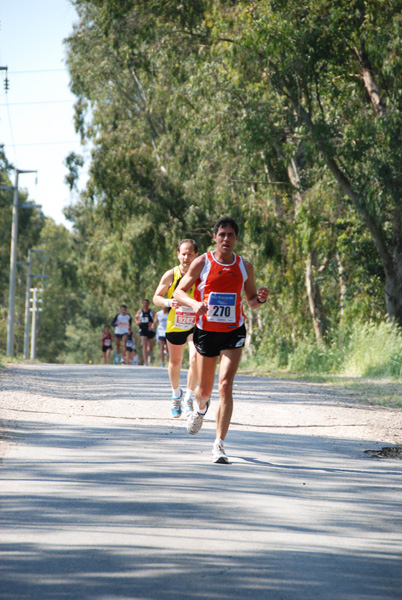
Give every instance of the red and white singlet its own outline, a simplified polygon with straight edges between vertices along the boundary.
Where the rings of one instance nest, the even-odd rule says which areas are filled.
[[[223,264],[218,262],[210,251],[205,254],[206,260],[199,279],[196,283],[196,290],[195,297],[201,302],[206,302],[209,311],[204,315],[197,317],[197,327],[205,331],[222,332],[229,332],[242,326],[245,321],[245,315],[243,309],[242,293],[244,288],[244,283],[248,277],[243,260],[240,256],[235,254],[233,264]]]

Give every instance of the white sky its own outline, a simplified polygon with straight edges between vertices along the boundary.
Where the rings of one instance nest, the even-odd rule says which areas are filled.
[[[73,200],[64,181],[67,170],[62,161],[72,151],[84,154],[73,124],[73,108],[74,98],[69,89],[69,77],[64,63],[65,55],[63,39],[71,33],[73,24],[77,19],[77,15],[68,0],[0,0],[0,66],[8,66],[9,89],[7,95],[4,89],[5,72],[0,71],[0,143],[4,144],[7,158],[17,168],[23,170],[38,170],[36,183],[36,174],[19,174],[19,187],[27,190],[31,199],[42,205],[44,214],[69,227],[61,211]],[[14,185],[14,172],[11,176]]]

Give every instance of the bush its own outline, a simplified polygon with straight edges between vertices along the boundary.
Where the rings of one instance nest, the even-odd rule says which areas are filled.
[[[313,340],[303,340],[294,345],[270,341],[261,343],[258,351],[253,351],[253,345],[250,353],[246,359],[247,365],[259,368],[264,365],[271,370],[283,370],[299,375],[317,375],[332,374],[347,375],[359,377],[385,377],[402,378],[402,331],[396,326],[387,322],[379,323],[357,323],[346,331],[339,331],[337,338],[327,345],[320,346]]]
[[[343,367],[343,373],[356,376],[377,377],[394,377],[398,378],[402,376],[402,331],[394,325],[387,322],[378,325],[373,323],[365,324],[355,327],[351,335],[349,346],[349,352]]]

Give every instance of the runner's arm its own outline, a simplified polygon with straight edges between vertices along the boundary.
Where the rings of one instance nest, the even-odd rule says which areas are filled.
[[[153,322],[153,328],[156,329],[158,324],[159,319],[157,314],[155,311],[153,314],[154,321]],[[151,312],[153,312],[152,310]]]
[[[178,301],[179,305],[183,305],[192,308],[196,315],[201,315],[207,313],[207,306],[203,303],[191,298],[187,293],[187,292],[199,278],[205,263],[205,255],[202,255],[194,260],[188,271],[181,280],[174,293],[174,298]]]
[[[179,308],[179,303],[173,298],[169,300],[164,297],[173,281],[173,269],[170,269],[163,275],[161,279],[153,297],[153,303],[158,306],[162,307],[166,306],[174,308]]]
[[[268,289],[264,286],[262,286],[257,289],[255,284],[255,280],[254,269],[253,265],[247,261],[243,261],[247,272],[248,277],[244,285],[244,288],[247,304],[251,309],[256,309],[266,302],[268,297],[269,293]]]

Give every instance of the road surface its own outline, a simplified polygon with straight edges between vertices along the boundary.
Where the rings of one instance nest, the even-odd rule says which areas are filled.
[[[264,600],[400,600],[402,596],[402,460],[374,458],[363,451],[402,442],[402,411],[361,406],[348,393],[339,394],[322,385],[238,375],[235,391],[235,411],[226,444],[230,465],[217,465],[210,462],[217,395],[198,436],[187,435],[184,418],[173,420],[169,414],[169,388],[166,369],[147,367],[25,364],[8,367],[0,374],[1,440],[1,575],[0,596],[1,600]]]

